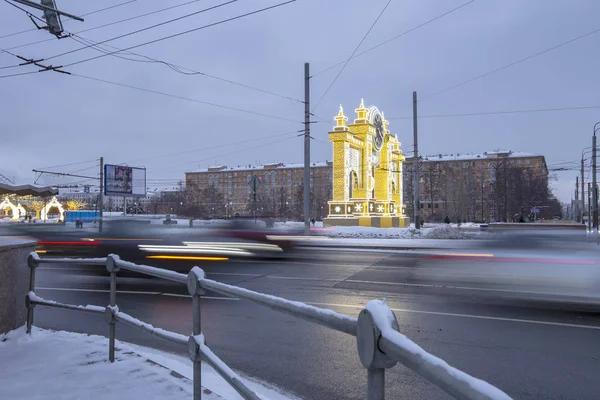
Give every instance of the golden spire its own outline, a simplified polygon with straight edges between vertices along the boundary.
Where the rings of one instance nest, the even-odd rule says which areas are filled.
[[[355,109],[355,111],[357,114],[357,119],[353,122],[356,123],[365,123],[367,122],[368,114],[368,110],[365,106],[364,103],[364,99],[361,98],[361,102],[359,108]]]
[[[337,116],[334,118],[337,122],[336,126],[334,127],[334,131],[343,131],[347,130],[347,126],[346,121],[347,123],[348,119],[344,114],[342,105],[340,103],[340,108]]]

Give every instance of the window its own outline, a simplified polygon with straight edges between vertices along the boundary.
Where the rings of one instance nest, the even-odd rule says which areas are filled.
[[[522,160],[518,160],[517,162],[520,166],[522,164]]]
[[[531,164],[531,160],[527,159],[526,162],[527,165],[530,165]]]
[[[436,209],[439,208],[439,204],[436,203],[435,206]]]

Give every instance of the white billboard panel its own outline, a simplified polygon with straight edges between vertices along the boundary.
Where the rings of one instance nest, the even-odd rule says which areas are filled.
[[[104,167],[104,194],[108,196],[146,196],[146,170],[143,168],[131,167],[127,166],[106,164]]]

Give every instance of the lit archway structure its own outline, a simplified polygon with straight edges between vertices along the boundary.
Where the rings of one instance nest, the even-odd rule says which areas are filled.
[[[357,117],[352,124],[347,124],[348,119],[344,114],[342,105],[336,118],[336,125],[329,134],[329,139],[333,144],[333,178],[332,199],[329,203],[329,214],[323,224],[328,226],[409,227],[409,219],[404,213],[405,208],[402,196],[402,167],[405,157],[401,150],[398,138],[390,133],[383,113],[375,106],[367,108],[362,100],[360,106],[355,110]]]
[[[60,216],[58,220],[63,221],[64,219],[64,210],[61,203],[58,201],[56,197],[53,197],[51,201],[48,203],[46,205],[41,211],[40,215],[42,220],[47,220],[47,215],[49,211],[52,207],[56,207],[59,211]]]
[[[4,202],[3,200],[0,204],[0,210],[4,210],[9,209],[11,210],[11,219],[14,220],[18,220],[20,216],[20,212],[19,207],[23,210],[23,217],[25,214],[23,207],[19,204],[19,206],[15,206],[9,199],[8,197],[5,197]]]

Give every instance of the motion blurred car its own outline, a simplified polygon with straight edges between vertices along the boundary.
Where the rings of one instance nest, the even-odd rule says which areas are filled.
[[[223,229],[218,232],[218,236],[256,242],[265,244],[276,245],[284,251],[290,251],[294,249],[294,245],[297,239],[304,235],[303,229],[293,228],[266,228],[252,220],[244,219],[234,219]]]

